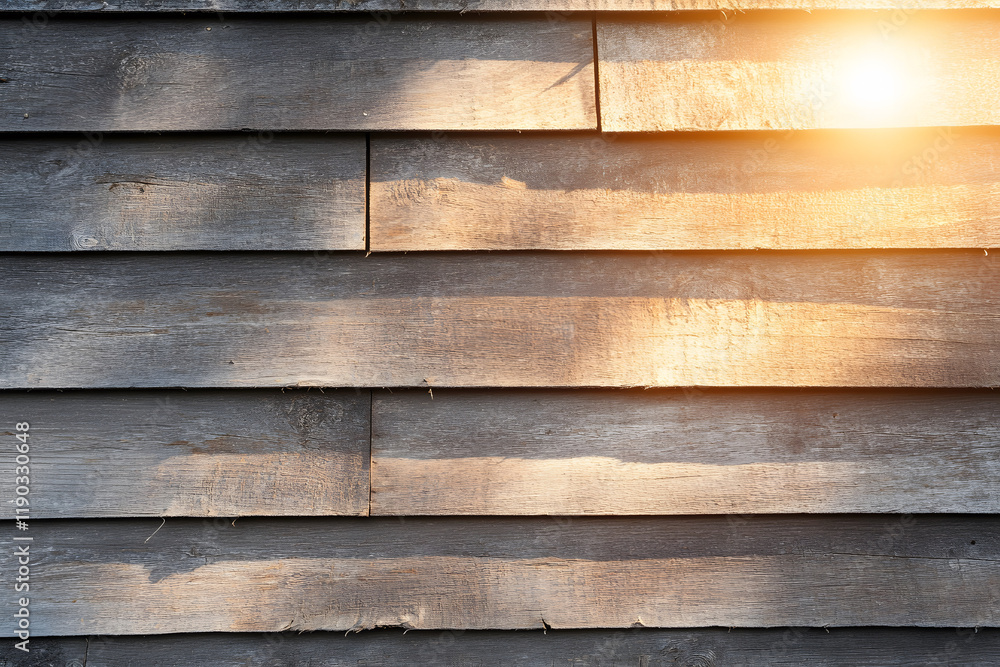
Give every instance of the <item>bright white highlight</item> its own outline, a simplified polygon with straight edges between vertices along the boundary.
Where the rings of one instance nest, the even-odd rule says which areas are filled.
[[[903,100],[905,83],[908,75],[888,50],[872,50],[848,61],[844,68],[840,85],[840,91],[846,104],[854,113],[877,117],[881,117],[897,112]]]

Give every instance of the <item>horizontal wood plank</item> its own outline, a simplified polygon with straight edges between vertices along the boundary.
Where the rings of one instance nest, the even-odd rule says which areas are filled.
[[[369,502],[369,392],[349,391],[165,391],[0,393],[3,436],[14,443],[15,423],[29,423],[30,517],[49,518],[155,516],[367,515]],[[15,498],[15,462],[12,455],[1,465],[0,493]],[[0,519],[18,516],[12,503],[0,505]]]
[[[238,136],[121,136],[94,134],[68,138],[10,137],[0,140],[0,177],[5,185],[0,195],[0,249],[7,251],[142,250],[316,250],[365,248],[365,203],[366,149],[364,136],[310,136],[266,133]]]
[[[650,253],[546,253],[382,255],[282,253],[9,254],[1,257],[0,388],[320,386],[842,386],[982,387],[1000,385],[1000,302],[994,288],[1000,276],[996,253],[959,250],[831,253],[787,252]]]
[[[325,11],[378,13],[370,18],[373,25],[380,25],[393,19],[395,13],[402,11],[537,11],[560,12],[552,20],[560,20],[565,12],[592,11],[650,11],[788,9],[900,9],[900,20],[921,9],[987,8],[1000,6],[996,0],[881,0],[343,0],[25,0],[8,0],[0,11],[35,12],[29,19],[33,25],[44,25],[50,12],[64,11],[112,13],[117,12],[161,12],[184,11],[212,13],[233,12],[304,12]]]
[[[925,667],[932,664],[953,667],[985,667],[1000,661],[1000,630],[989,628],[851,628],[701,629],[689,630],[636,628],[625,630],[473,631],[412,631],[403,633],[393,628],[360,633],[273,633],[261,634],[211,633],[149,636],[47,637],[32,640],[32,650],[67,656],[83,655],[73,650],[86,641],[88,666],[97,667],[154,663],[158,667],[186,667],[193,662],[210,663],[218,667],[245,667],[249,665],[308,665],[312,667],[354,667],[364,665],[432,664],[447,667],[524,667],[638,665],[653,667],[684,665],[743,667],[799,667],[806,664],[830,667]],[[9,649],[0,645],[0,656],[17,657]]]
[[[642,18],[600,19],[597,24],[602,125],[605,131],[729,130],[988,125],[1000,124],[1000,90],[988,83],[1000,79],[1000,16],[991,12],[958,11],[952,12],[916,12],[902,18],[861,12],[818,12],[810,14],[738,13],[725,20],[717,14],[676,15],[659,19]]]
[[[994,247],[1000,244],[1000,134],[965,127],[930,130],[828,132],[659,136],[601,135],[441,135],[418,137],[374,136],[371,143],[371,249],[376,250],[559,249],[900,248]]]
[[[1000,399],[993,391],[891,391],[707,390],[659,391],[482,391],[464,390],[377,392],[373,405],[372,513],[386,515],[580,515],[797,513],[1000,512],[1000,473],[996,453],[1000,430],[994,423]]]
[[[372,31],[365,17],[272,16],[217,19],[209,16],[52,17],[41,30],[25,25],[16,18],[0,19],[0,77],[0,131],[218,130],[519,129],[580,129],[596,127],[592,23],[586,16],[551,23],[542,16],[471,16],[400,17]]]
[[[998,623],[1000,524],[996,517],[903,515],[860,517],[831,515],[822,517],[596,518],[280,519],[199,520],[189,519],[40,521],[32,524],[31,627],[38,635],[127,634],[221,631],[257,632],[365,629],[380,626],[433,629],[696,627],[855,626],[992,627]],[[14,601],[3,602],[9,615]]]
[[[85,667],[89,643],[89,637],[50,637],[42,638],[31,634],[29,629],[26,647],[27,653],[16,646],[23,641],[20,637],[6,637],[0,645],[0,660],[5,661],[1,664],[29,667]]]

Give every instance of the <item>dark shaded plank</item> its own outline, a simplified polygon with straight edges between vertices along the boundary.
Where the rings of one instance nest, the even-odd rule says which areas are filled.
[[[378,392],[373,404],[372,513],[388,515],[443,514],[515,515],[883,512],[1000,512],[1000,473],[996,452],[1000,437],[995,417],[1000,411],[1000,396],[991,391],[749,391],[688,389],[663,391],[500,391]]]
[[[737,14],[727,21],[714,14],[677,15],[662,19],[599,20],[597,26],[602,124],[605,131],[728,130],[987,125],[1000,124],[1000,89],[987,83],[1000,78],[1000,16],[992,12],[915,12],[899,21],[892,13],[842,12]]]
[[[0,11],[35,12],[40,15],[29,17],[33,24],[44,25],[47,12],[62,11],[115,12],[166,12],[170,11],[223,12],[316,11],[379,12],[371,19],[374,25],[381,25],[391,20],[397,11],[541,11],[560,12],[553,20],[562,19],[562,13],[597,10],[604,11],[744,10],[757,9],[900,9],[900,20],[921,9],[981,8],[998,6],[996,0],[871,0],[208,0],[207,0],[8,0]]]
[[[800,628],[671,630],[636,628],[625,630],[478,631],[412,631],[404,634],[394,628],[355,634],[330,633],[202,634],[139,637],[89,637],[87,666],[98,667],[145,664],[160,667],[186,667],[194,662],[222,667],[244,667],[248,665],[299,665],[339,667],[371,665],[430,664],[452,667],[550,667],[557,665],[604,667],[611,665],[755,667],[821,665],[828,667],[926,667],[933,664],[954,667],[987,667],[1000,661],[1000,631],[993,629],[834,628],[829,630]],[[38,646],[61,647],[85,641],[81,638],[47,637],[36,640]]]
[[[0,177],[5,185],[0,195],[0,249],[11,251],[107,250],[297,250],[365,248],[365,187],[366,149],[364,136],[305,136],[267,133],[238,136],[107,136],[89,133],[81,137],[53,138],[24,137],[0,139]]]
[[[244,128],[281,130],[448,129],[579,129],[596,127],[592,24],[588,16],[552,22],[539,15],[500,17],[450,15],[430,18],[398,18],[369,32],[366,17],[239,17],[220,21],[212,17],[55,17],[39,30],[23,25],[16,17],[0,20],[0,77],[0,131],[63,130],[238,130]]]
[[[16,646],[25,640],[11,634],[12,630],[4,633],[4,638],[0,643],[0,664],[13,667],[85,667],[88,645],[88,637],[63,637],[55,638],[35,636],[29,627],[27,643],[22,645],[29,650],[25,652]]]
[[[358,630],[378,626],[399,626],[417,629],[484,629],[613,627],[802,626],[905,625],[951,627],[996,626],[1000,581],[1000,519],[993,517],[919,515],[855,517],[830,515],[821,517],[586,518],[290,519],[193,520],[101,520],[41,521],[32,523],[32,628],[39,634],[154,634],[198,631]]]
[[[378,255],[262,253],[11,255],[1,256],[0,387],[15,388],[206,386],[778,386],[994,386],[1000,384],[1000,296],[995,289],[1000,273],[997,257],[976,250],[870,253],[734,252],[673,254],[553,253]]]
[[[369,434],[370,396],[368,391],[270,391],[173,391],[0,393],[0,418],[5,426],[1,434],[13,447],[16,422],[29,422],[31,516],[37,519],[55,517],[303,515],[367,515],[369,498]],[[14,457],[3,464],[0,492],[14,498]],[[0,514],[6,520],[15,516],[13,505],[3,504]]]
[[[557,135],[396,137],[389,135],[373,136],[371,164],[371,248],[375,250],[545,249],[642,249],[991,247],[1000,245],[997,211],[1000,207],[1000,135],[993,131],[945,128],[929,130],[676,136]]]

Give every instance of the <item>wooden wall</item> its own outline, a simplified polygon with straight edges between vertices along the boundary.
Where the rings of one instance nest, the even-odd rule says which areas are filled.
[[[973,0],[689,0],[360,0],[8,0],[0,14],[0,508],[7,538],[3,559],[4,665],[151,665],[1000,665],[1000,394],[1000,216],[1000,4]],[[850,91],[851,57],[871,47],[895,54],[889,80],[869,79],[868,95],[896,94],[887,107],[861,109]],[[30,609],[30,653],[16,648],[19,609]],[[12,589],[27,544],[30,591]]]

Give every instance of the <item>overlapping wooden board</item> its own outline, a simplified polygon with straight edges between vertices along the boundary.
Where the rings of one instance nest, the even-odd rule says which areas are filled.
[[[939,251],[817,253],[808,252],[403,254],[213,253],[8,254],[1,257],[0,384],[3,388],[317,386],[872,386],[971,387],[1000,385],[1000,296],[995,289],[1000,272],[995,252]]]
[[[921,667],[944,664],[953,667],[983,667],[1000,662],[1000,631],[990,628],[927,629],[889,628],[843,628],[711,629],[688,630],[633,628],[624,630],[476,631],[409,631],[386,629],[359,633],[265,633],[260,635],[213,633],[128,637],[86,637],[86,664],[90,667],[149,664],[159,667],[186,667],[194,662],[230,667],[262,664],[340,667],[363,665],[433,664],[449,667],[550,667],[555,664],[588,667],[611,665],[759,667],[815,665],[830,667]],[[83,637],[45,637],[32,640],[33,650],[64,656],[82,656]],[[0,656],[13,660],[17,655],[0,645]]]
[[[152,12],[191,11],[211,13],[234,12],[297,12],[330,11],[378,13],[370,17],[374,25],[381,25],[393,19],[396,13],[403,11],[539,11],[559,12],[552,19],[557,20],[571,12],[598,10],[603,11],[746,10],[763,9],[899,9],[899,21],[922,9],[977,8],[998,7],[996,0],[538,0],[531,2],[524,0],[8,0],[0,11],[36,12],[29,19],[33,25],[44,25],[49,12],[64,11],[123,12]]]
[[[1000,581],[1000,526],[996,517],[914,515],[858,517],[829,515],[820,517],[599,518],[273,519],[204,520],[188,519],[114,520],[40,521],[33,524],[31,627],[38,635],[123,634],[230,631],[253,632],[366,629],[381,625],[424,629],[476,629],[634,627],[917,625],[927,627],[996,626]]]
[[[41,28],[30,27],[14,17],[0,19],[0,131],[215,130],[518,129],[579,129],[596,127],[592,26],[589,15],[553,22],[540,15],[505,17],[441,15],[430,18],[400,17],[371,31],[366,17],[269,16],[218,19],[208,16],[53,17]]]
[[[923,12],[900,17],[866,12],[746,13],[724,19],[717,13],[597,20],[602,127],[606,131],[728,130],[987,125],[1000,124],[1000,90],[989,83],[1000,78],[1000,14],[988,11]]]
[[[1000,134],[969,127],[892,131],[736,133],[655,136],[613,134],[373,136],[371,144],[371,246],[373,250],[548,249],[639,249],[992,247],[1000,244],[997,227],[1000,193]]]
[[[76,667],[83,667],[86,663],[89,641],[88,637],[54,637],[50,638],[30,637],[27,645],[28,651],[22,651],[14,646],[23,640],[11,636],[0,643],[0,658],[5,664],[32,667],[53,667],[57,666]]]
[[[369,507],[370,391],[204,391],[159,390],[119,392],[0,392],[0,415],[5,428],[0,432],[14,447],[15,423],[29,423],[30,517],[51,518],[146,516],[343,515],[366,515]],[[12,454],[1,466],[0,490],[9,498],[15,498],[15,461]],[[13,504],[3,504],[0,513],[5,520],[16,516]]]
[[[0,176],[5,184],[0,194],[0,250],[9,251],[240,249],[253,250],[365,249],[366,146],[364,135],[300,135],[265,132],[230,135],[105,135],[93,132],[78,136],[40,137],[35,135],[0,138]]]
[[[659,391],[499,391],[493,390],[379,391],[373,402],[372,514],[397,515],[670,514],[964,512],[1000,512],[999,458],[1000,430],[995,424],[1000,398],[994,391],[718,390],[686,389]]]

